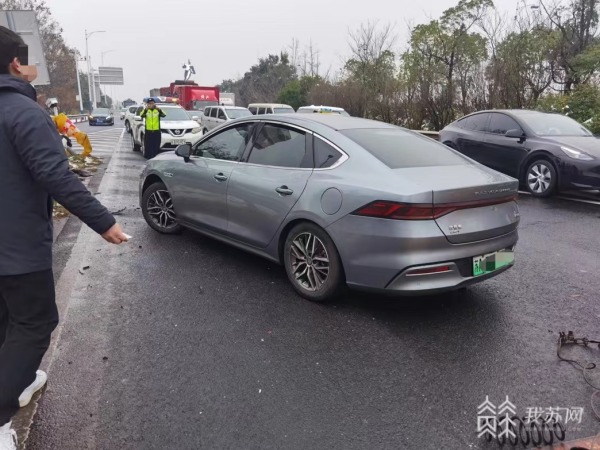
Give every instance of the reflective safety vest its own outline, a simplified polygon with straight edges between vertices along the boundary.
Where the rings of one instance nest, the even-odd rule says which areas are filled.
[[[145,127],[147,131],[160,131],[160,117],[164,117],[166,115],[158,109],[151,110],[149,109],[142,112],[141,116],[145,117],[146,121],[145,123]]]

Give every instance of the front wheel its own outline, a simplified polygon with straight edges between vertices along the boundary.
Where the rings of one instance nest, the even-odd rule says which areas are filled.
[[[131,134],[132,130],[131,132],[131,127],[129,121],[126,121],[125,124],[125,129],[127,133]]]
[[[525,183],[528,191],[533,195],[539,197],[549,197],[554,191],[557,184],[557,173],[552,163],[544,159],[540,159],[531,163],[527,169],[525,176]]]
[[[323,302],[335,299],[341,294],[345,287],[345,279],[340,256],[330,236],[322,228],[310,223],[301,223],[293,228],[289,233],[284,245],[284,263],[287,275],[294,288],[302,297],[315,302]]]
[[[142,196],[142,212],[145,219],[149,226],[156,231],[163,234],[177,234],[181,232],[182,228],[177,221],[172,199],[164,183],[160,182],[156,182],[149,186],[144,192]]]

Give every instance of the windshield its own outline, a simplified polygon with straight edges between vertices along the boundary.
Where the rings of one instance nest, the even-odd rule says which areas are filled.
[[[347,129],[340,132],[358,144],[382,162],[392,169],[412,167],[445,166],[460,165],[466,164],[465,160],[447,147],[427,137],[399,129],[386,128],[382,129]]]
[[[274,108],[274,113],[277,114],[295,113],[294,109],[290,107],[291,108]]]
[[[245,109],[232,109],[226,108],[226,110],[227,114],[230,119],[235,119],[245,117],[252,115],[252,114],[249,110]]]
[[[193,110],[202,111],[203,111],[205,107],[210,106],[217,106],[219,102],[213,101],[201,101],[197,100],[193,102]]]
[[[582,125],[570,118],[559,114],[524,114],[520,117],[533,131],[536,135],[543,136],[593,136],[593,134]]]
[[[103,108],[93,109],[92,115],[96,115],[103,116],[101,115],[108,116],[110,113],[109,109]]]
[[[181,108],[162,108],[162,110],[167,116],[162,120],[169,121],[183,121],[190,120],[190,116],[189,116],[187,111]]]

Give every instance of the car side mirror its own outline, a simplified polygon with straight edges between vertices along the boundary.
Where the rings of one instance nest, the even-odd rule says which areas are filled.
[[[142,119],[141,116],[137,116],[137,114],[134,118],[134,120],[139,122],[143,120]]]
[[[505,133],[505,137],[512,138],[516,138],[520,139],[521,142],[525,140],[526,137],[524,132],[522,130],[518,129],[510,129]]]
[[[190,161],[191,149],[191,145],[189,144],[181,144],[176,148],[175,153],[178,156],[183,158],[185,162],[189,162]]]

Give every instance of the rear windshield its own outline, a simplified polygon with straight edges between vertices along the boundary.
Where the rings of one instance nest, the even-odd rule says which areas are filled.
[[[274,112],[275,114],[279,114],[294,113],[295,112],[293,108],[276,108],[278,107],[274,108]]]
[[[245,109],[232,109],[226,108],[226,110],[227,114],[230,119],[235,119],[245,117],[252,115],[252,114],[249,110]]]
[[[340,130],[340,132],[361,146],[378,159],[392,169],[415,167],[463,165],[467,162],[460,155],[456,154],[446,146],[429,138],[398,129],[350,129],[348,130]]]

